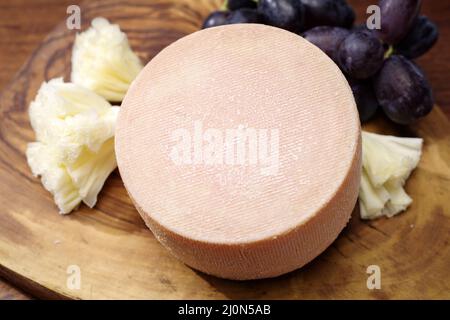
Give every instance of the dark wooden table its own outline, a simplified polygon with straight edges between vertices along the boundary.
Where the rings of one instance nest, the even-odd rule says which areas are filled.
[[[45,36],[55,25],[66,17],[67,5],[79,3],[81,1],[59,0],[16,0],[12,1],[0,0],[0,90],[8,83]],[[440,26],[440,40],[433,50],[417,61],[424,70],[434,89],[436,103],[442,107],[450,118],[450,62],[448,58],[450,54],[450,0],[425,0],[422,12],[433,19]],[[0,279],[0,299],[28,299],[32,298],[18,288]],[[349,0],[355,9],[360,22],[364,19],[367,6],[371,4],[376,4],[377,0]]]

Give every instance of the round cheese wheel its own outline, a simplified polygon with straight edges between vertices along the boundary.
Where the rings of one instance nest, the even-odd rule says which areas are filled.
[[[333,62],[319,49],[296,34],[264,25],[242,24],[211,28],[188,35],[167,47],[149,62],[131,86],[122,105],[117,125],[115,142],[119,170],[125,186],[137,209],[158,240],[174,255],[189,266],[215,276],[232,279],[254,279],[278,276],[303,266],[322,252],[333,242],[349,220],[357,199],[361,168],[360,122],[352,93],[344,76]]]

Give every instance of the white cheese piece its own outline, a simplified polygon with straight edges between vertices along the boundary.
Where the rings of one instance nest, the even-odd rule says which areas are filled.
[[[95,205],[99,193],[106,179],[116,166],[114,147],[114,130],[119,108],[113,107],[103,98],[85,88],[79,86],[72,83],[64,83],[62,79],[58,78],[42,84],[35,99],[31,104],[29,111],[30,121],[35,132],[37,141],[29,144],[27,150],[27,157],[28,163],[34,175],[41,177],[44,187],[53,194],[56,203],[61,213],[65,214],[71,212],[82,201],[90,207]]]
[[[114,24],[110,24],[108,20],[99,17],[92,20],[92,26],[87,30],[77,35],[73,49],[72,60],[72,68],[71,81],[76,84],[86,87],[110,101],[122,101],[130,85],[142,68],[142,64],[138,57],[132,50],[128,42],[126,34],[121,31],[118,25]]]
[[[362,132],[363,159],[363,171],[359,198],[360,200],[360,210],[361,218],[366,219],[374,219],[383,216],[391,217],[407,209],[413,200],[408,196],[403,187],[411,173],[417,166],[420,160],[423,140],[419,138],[405,138],[375,134],[367,132]]]
[[[391,217],[407,209],[412,202],[412,198],[407,194],[402,186],[394,182],[387,182],[385,185],[386,189],[388,192],[390,197],[388,203],[387,201],[386,207],[383,211],[383,214],[387,216],[387,217]]]
[[[57,161],[58,156],[54,156],[59,150],[40,142],[28,143],[26,154],[28,163],[34,176],[40,176],[44,188],[54,195],[54,200],[59,209],[62,214],[68,213],[78,206],[82,199],[79,192],[68,173],[66,167],[61,163]]]
[[[114,150],[114,139],[111,138],[106,141],[98,151],[94,152],[86,148],[83,151],[76,161],[67,165],[67,171],[85,204],[92,208],[97,203],[97,196],[104,184],[106,179],[109,175],[116,167],[116,162]]]

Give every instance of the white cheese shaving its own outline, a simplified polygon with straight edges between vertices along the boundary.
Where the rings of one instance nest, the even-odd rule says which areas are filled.
[[[34,175],[40,177],[45,188],[53,194],[55,202],[61,213],[65,214],[70,212],[82,202],[91,207],[95,205],[99,193],[107,177],[116,167],[114,148],[114,130],[119,108],[111,106],[105,99],[86,89],[72,83],[64,83],[61,77],[42,84],[35,99],[30,105],[29,114],[31,123],[36,135],[37,142],[30,143],[26,152],[28,163]]]
[[[89,89],[104,97],[109,101],[122,101],[130,85],[141,70],[143,66],[137,55],[133,52],[129,44],[126,34],[121,31],[118,25],[114,24],[110,24],[108,20],[99,17],[92,20],[91,27],[87,30],[79,34],[77,34],[73,49],[72,58],[72,68],[71,81],[76,84],[80,85]]]
[[[423,140],[419,138],[405,138],[375,134],[374,133],[362,132],[363,169],[359,197],[361,219],[374,219],[383,216],[391,217],[407,209],[413,200],[408,196],[403,187],[411,173],[417,166],[420,160]]]

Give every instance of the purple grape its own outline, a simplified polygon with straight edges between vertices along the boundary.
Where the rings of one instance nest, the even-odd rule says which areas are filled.
[[[353,32],[344,39],[339,47],[338,54],[338,60],[340,68],[351,77],[359,79],[365,79],[370,77],[376,73],[381,67],[383,63],[385,51],[381,42],[381,41],[371,34],[366,32],[358,31],[357,32]]]
[[[289,31],[298,33],[301,32],[303,25],[303,20],[304,10],[300,0],[259,0],[258,5],[258,11],[263,18],[263,22],[266,24],[284,29]]]
[[[318,26],[335,26],[349,28],[353,25],[355,18],[355,14],[352,8],[347,3],[345,0],[298,0],[301,1],[305,9],[305,30]]]
[[[375,94],[371,80],[361,80],[350,78],[348,78],[349,83],[353,93],[358,110],[360,119],[362,123],[366,122],[372,118],[376,113],[378,109],[379,104],[375,95]]]
[[[226,23],[227,21],[227,24],[250,23],[257,23],[261,22],[261,18],[256,9],[254,9],[242,8],[231,12],[227,18]]]
[[[250,8],[255,9],[257,6],[257,2],[253,0],[228,0],[227,2],[227,6],[228,10],[232,11],[243,8]]]
[[[374,34],[375,30],[368,29],[366,23],[361,23],[363,24],[355,25],[351,30],[351,31],[356,32],[360,31],[361,32],[366,32],[370,34]]]
[[[381,10],[381,30],[378,30],[379,37],[385,42],[393,45],[399,42],[407,35],[411,28],[420,11],[422,0],[379,0],[379,6]]]
[[[227,11],[213,11],[204,21],[202,27],[202,29],[218,26],[227,24],[227,19],[230,13]]]
[[[316,27],[306,31],[303,35],[304,38],[321,49],[323,51],[336,63],[338,63],[338,50],[341,43],[350,33],[350,31],[346,29],[338,27],[320,26],[321,27]]]
[[[351,30],[354,32],[358,32],[358,31],[367,33],[373,36],[378,37],[377,34],[377,30],[375,29],[369,29],[366,24],[367,23],[363,23],[353,27]],[[383,43],[383,47],[385,52],[389,50],[390,49],[390,45],[386,43]]]
[[[400,54],[410,59],[414,59],[419,57],[431,49],[438,39],[439,35],[438,27],[430,20],[425,16],[419,16],[416,20],[412,28],[408,34],[399,44],[395,46],[395,51]]]
[[[393,121],[399,124],[407,125],[428,114],[433,108],[434,102],[431,88],[423,73],[414,63],[399,55],[394,55],[385,61],[381,70],[375,79],[374,83],[374,87],[377,99],[386,115]]]

